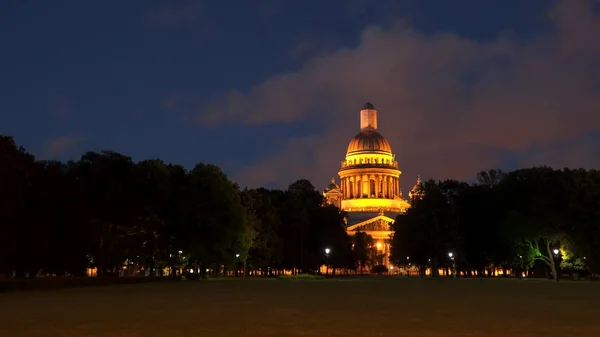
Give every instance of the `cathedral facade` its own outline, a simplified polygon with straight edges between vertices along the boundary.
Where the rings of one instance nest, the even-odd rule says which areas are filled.
[[[340,179],[338,184],[334,177],[328,187],[323,193],[327,202],[336,206],[348,213],[346,232],[352,236],[358,231],[364,232],[372,237],[380,254],[384,255],[383,262],[388,268],[392,267],[389,261],[389,243],[392,232],[392,226],[396,216],[405,212],[410,206],[410,202],[403,198],[400,182],[401,172],[397,161],[389,143],[377,130],[377,109],[368,101],[360,112],[360,131],[349,143],[345,158],[341,163],[338,174]]]

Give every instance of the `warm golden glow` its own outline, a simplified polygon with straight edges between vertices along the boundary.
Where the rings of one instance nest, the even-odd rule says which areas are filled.
[[[328,203],[336,206],[347,212],[361,212],[378,213],[379,215],[367,220],[347,227],[347,233],[352,236],[358,230],[367,234],[377,241],[376,246],[378,251],[384,255],[383,264],[389,267],[389,241],[391,237],[394,219],[385,216],[383,212],[396,213],[403,213],[410,207],[410,203],[403,198],[400,182],[401,171],[389,144],[383,136],[377,132],[377,112],[371,103],[367,103],[361,113],[361,132],[350,141],[344,161],[341,162],[339,174],[340,179],[339,184],[333,179],[327,190],[323,193]]]
[[[358,199],[342,200],[342,210],[349,212],[376,212],[381,209],[383,209],[383,211],[387,211],[400,213],[405,211],[409,206],[404,200],[390,199],[381,199],[370,198],[366,199]]]

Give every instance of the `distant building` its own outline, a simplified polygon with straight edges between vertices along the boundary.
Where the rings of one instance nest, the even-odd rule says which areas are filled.
[[[392,231],[392,225],[397,215],[403,213],[410,207],[410,203],[403,198],[400,182],[401,171],[389,143],[377,130],[377,109],[368,101],[360,112],[360,124],[361,130],[349,143],[346,155],[339,172],[340,182],[338,186],[334,178],[323,193],[328,203],[336,206],[348,213],[346,230],[350,236],[359,230],[372,236],[376,243],[377,249],[385,255],[383,263],[389,268],[389,242]],[[420,189],[420,177],[411,191],[411,195]]]

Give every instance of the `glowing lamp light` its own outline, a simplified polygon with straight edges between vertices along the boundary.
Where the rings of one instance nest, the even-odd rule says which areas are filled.
[[[409,260],[409,256],[407,256],[407,260]]]
[[[449,252],[448,255],[451,259],[452,258],[454,254],[451,252]]]
[[[235,255],[237,259],[238,258],[240,257],[240,256],[239,252],[238,254]]]
[[[331,250],[328,248],[327,249],[326,247],[325,252],[328,256]]]
[[[381,248],[381,244],[379,241],[377,244],[377,248]]]
[[[558,255],[559,251],[558,249],[554,249],[553,251],[555,255]]]

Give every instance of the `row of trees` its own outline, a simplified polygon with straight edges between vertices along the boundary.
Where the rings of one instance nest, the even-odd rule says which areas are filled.
[[[264,275],[284,269],[314,271],[326,261],[335,267],[354,268],[359,264],[365,265],[372,255],[372,242],[363,239],[358,245],[368,245],[354,253],[351,240],[344,231],[344,215],[337,208],[323,205],[323,196],[306,180],[300,180],[290,185],[287,190],[241,189],[229,180],[217,166],[200,164],[188,171],[179,165],[167,164],[159,160],[147,160],[134,163],[130,157],[110,151],[85,153],[77,162],[38,161],[8,137],[0,137],[0,274],[22,277],[49,274],[82,275],[89,268],[96,268],[99,275],[122,274],[125,270],[144,270],[144,274],[158,274],[168,266],[174,271],[182,268],[198,270],[203,274],[208,269],[218,276],[222,267],[240,269],[241,265],[248,264],[247,270],[261,270]],[[328,257],[324,252],[324,247],[331,248]]]
[[[479,173],[477,182],[471,185],[453,180],[424,182],[412,203],[412,208],[396,220],[391,259],[397,263],[406,263],[408,257],[413,264],[432,268],[434,273],[440,268],[452,264],[469,274],[475,272],[480,276],[492,267],[528,273],[533,270],[558,278],[561,270],[577,274],[583,271],[600,272],[600,170],[556,170],[544,167],[521,169],[506,174],[495,170]]]
[[[79,160],[70,162],[38,161],[8,137],[0,136],[0,275],[31,276],[49,274],[81,275],[89,268],[97,268],[99,275],[118,274],[128,270],[135,273],[158,274],[168,267],[173,271],[183,268],[221,274],[223,266],[229,269],[260,270],[264,276],[286,269],[314,273],[324,262],[335,268],[369,271],[383,261],[371,237],[360,232],[349,238],[344,229],[344,214],[335,207],[324,205],[322,195],[306,180],[297,180],[285,190],[241,189],[216,166],[199,164],[190,170],[158,160],[147,160],[135,163],[130,157],[110,151],[85,153]],[[453,180],[424,182],[411,201],[413,207],[396,219],[390,260],[401,266],[408,264],[431,268],[434,274],[441,267],[455,266],[466,273],[484,274],[492,268],[527,272],[541,266],[536,276],[548,274],[558,278],[558,269],[600,271],[600,225],[600,173],[595,170],[554,170],[546,167],[513,171],[507,174],[498,171],[480,172],[476,183],[470,184]]]

